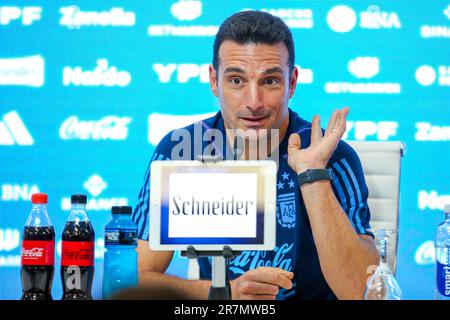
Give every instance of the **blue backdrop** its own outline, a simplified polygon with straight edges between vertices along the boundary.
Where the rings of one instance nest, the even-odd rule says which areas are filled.
[[[212,45],[217,28],[226,17],[237,11],[248,9],[264,10],[280,17],[291,27],[296,45],[296,62],[300,69],[299,87],[290,107],[309,121],[315,113],[328,119],[334,109],[350,106],[347,140],[401,140],[407,144],[408,152],[403,160],[400,202],[400,227],[397,277],[407,299],[432,299],[434,284],[434,251],[432,243],[436,226],[443,218],[442,209],[445,202],[450,202],[449,180],[450,98],[450,7],[448,1],[250,1],[246,0],[98,1],[4,1],[0,3],[0,299],[16,299],[20,297],[20,235],[30,209],[30,194],[39,191],[49,193],[49,212],[57,234],[58,245],[68,212],[70,194],[85,193],[89,196],[89,215],[96,232],[96,248],[94,298],[101,298],[103,230],[110,217],[109,207],[118,204],[135,205],[146,167],[156,144],[168,130],[185,125],[218,109],[218,102],[209,90],[207,68],[212,59]],[[59,249],[56,256],[56,271],[52,290],[55,300],[61,297]],[[167,272],[182,276],[186,275],[186,261],[177,256]]]

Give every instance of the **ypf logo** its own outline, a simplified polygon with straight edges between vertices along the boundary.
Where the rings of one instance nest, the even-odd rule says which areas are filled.
[[[197,0],[181,0],[171,5],[171,12],[173,16],[179,20],[184,21],[190,21],[195,19],[201,16],[202,12],[202,5],[201,1]]]
[[[373,121],[346,121],[346,130],[343,136],[343,139],[355,140],[362,141],[374,139],[381,141],[387,141],[396,136],[398,131],[399,123],[395,121],[381,121],[377,122]]]
[[[176,74],[176,77],[173,77],[179,83],[186,83],[192,79],[198,79],[199,82],[204,83],[209,83],[209,64],[168,64],[166,65],[157,63],[153,65],[153,70],[157,73],[160,83],[168,83],[172,80],[172,75]]]
[[[12,21],[16,20],[20,20],[23,26],[28,26],[32,25],[36,21],[41,20],[42,8],[40,7],[24,7],[22,8],[14,6],[0,6],[0,25],[9,25]]]

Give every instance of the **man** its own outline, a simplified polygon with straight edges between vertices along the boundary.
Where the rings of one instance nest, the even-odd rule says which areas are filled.
[[[289,299],[361,299],[368,276],[367,268],[378,263],[379,257],[369,229],[370,214],[367,205],[368,192],[360,162],[355,152],[344,142],[340,141],[345,129],[348,108],[334,111],[324,135],[320,125],[320,117],[314,116],[312,124],[302,119],[287,106],[296,89],[298,71],[294,64],[294,46],[290,30],[281,20],[267,13],[246,10],[231,16],[222,24],[215,39],[213,63],[210,67],[210,84],[213,94],[220,100],[220,111],[214,117],[204,120],[200,123],[203,130],[217,129],[227,137],[222,153],[233,152],[234,129],[240,129],[246,141],[262,139],[264,129],[277,129],[279,133],[279,145],[271,146],[269,154],[276,148],[280,156],[277,180],[277,246],[274,251],[262,252],[245,252],[230,261],[230,274],[233,299]],[[211,267],[207,259],[200,259],[202,280],[186,280],[164,274],[173,256],[173,252],[159,252],[150,250],[148,246],[148,209],[150,172],[148,168],[133,217],[139,228],[139,279],[142,284],[151,283],[175,288],[196,299],[206,299],[210,285]],[[166,136],[157,147],[152,159],[168,160],[174,157],[172,150],[175,144],[172,133]],[[319,175],[309,179],[297,179],[297,175],[307,172]],[[239,158],[248,159],[249,149],[247,142]],[[196,159],[196,153],[185,154],[184,158]],[[333,177],[327,176],[326,168],[331,169]],[[196,126],[192,125],[184,129],[192,132]]]

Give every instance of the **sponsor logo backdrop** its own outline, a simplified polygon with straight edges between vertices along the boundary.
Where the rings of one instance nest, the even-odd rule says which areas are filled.
[[[317,113],[327,119],[335,108],[351,107],[345,138],[351,140],[400,140],[406,142],[408,151],[402,165],[400,213],[400,233],[397,276],[406,298],[429,299],[433,297],[434,277],[434,251],[432,242],[435,228],[443,218],[442,207],[450,201],[449,181],[450,99],[450,3],[446,1],[228,1],[185,0],[143,1],[0,1],[0,299],[16,299],[20,297],[20,245],[22,229],[30,209],[30,195],[38,190],[49,194],[49,213],[57,234],[56,267],[53,288],[54,299],[61,298],[61,285],[59,269],[61,233],[70,208],[70,194],[87,193],[89,214],[96,233],[95,275],[93,296],[101,299],[101,288],[104,226],[110,218],[111,205],[135,205],[145,170],[155,146],[167,131],[210,115],[218,109],[218,102],[209,91],[208,66],[212,59],[213,38],[221,22],[233,12],[249,9],[264,10],[281,17],[292,29],[296,45],[296,63],[300,68],[299,87],[290,107],[309,120]],[[186,261],[177,256],[167,272],[181,276],[186,276]]]

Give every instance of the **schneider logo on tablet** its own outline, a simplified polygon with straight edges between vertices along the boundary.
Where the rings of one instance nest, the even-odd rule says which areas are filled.
[[[215,237],[256,237],[257,201],[257,175],[252,173],[221,174],[181,173],[171,173],[170,178],[170,189],[168,201],[168,211],[169,237]],[[184,188],[187,184],[190,188]]]
[[[233,195],[230,200],[226,201],[223,196],[220,201],[211,201],[205,200],[199,201],[193,196],[188,199],[183,199],[181,196],[175,195],[172,200],[175,208],[171,213],[174,215],[184,214],[183,215],[242,215],[248,215],[249,209],[253,209],[256,204],[252,201],[236,201]]]

